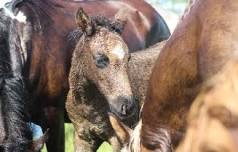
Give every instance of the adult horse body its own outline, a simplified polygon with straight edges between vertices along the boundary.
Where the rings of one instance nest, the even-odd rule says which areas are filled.
[[[148,92],[142,112],[142,125],[137,126],[138,135],[134,137],[126,147],[128,151],[132,150],[145,151],[172,151],[171,146],[177,144],[176,138],[180,135],[179,132],[184,132],[188,110],[193,100],[200,90],[200,84],[218,72],[228,60],[237,57],[238,32],[238,1],[234,0],[230,0],[226,1],[222,0],[217,0],[215,3],[211,0],[195,0],[190,2],[190,6],[188,8],[179,24],[161,52],[155,64],[150,81]]]
[[[133,2],[127,2],[129,3],[115,1],[91,2],[73,2],[57,0],[43,0],[39,1],[31,0],[25,0],[20,3],[16,2],[13,9],[17,16],[14,21],[10,22],[7,28],[3,30],[1,34],[5,32],[8,37],[5,37],[1,43],[1,45],[10,46],[8,49],[13,58],[12,71],[15,71],[24,78],[24,80],[29,97],[31,106],[30,113],[32,120],[43,127],[43,129],[50,128],[50,137],[47,143],[47,148],[49,152],[56,152],[64,151],[64,132],[63,128],[64,116],[64,103],[68,89],[68,75],[72,53],[75,44],[70,39],[69,35],[76,27],[74,20],[76,9],[80,6],[89,11],[91,15],[96,14],[101,10],[110,10],[103,15],[110,17],[119,9],[111,6],[115,3],[122,3],[120,5],[134,10],[129,12],[129,24],[139,24],[142,20],[146,19],[148,24],[138,26],[142,28],[132,28],[128,25],[125,26],[126,32],[136,36],[132,38],[125,33],[123,37],[127,40],[130,50],[136,50],[161,39],[167,38],[169,34],[167,27],[160,17],[155,11],[149,12],[143,12],[144,8],[142,6],[139,12]],[[161,31],[163,36],[155,40],[148,39],[151,31],[160,33]],[[3,20],[10,20],[10,17],[1,18],[1,23],[4,24]],[[5,12],[1,9],[1,13],[5,14]],[[88,9],[93,7],[94,10]],[[7,38],[11,36],[11,40]],[[138,33],[139,30],[143,33]],[[95,6],[102,6],[100,7],[94,7]],[[144,17],[148,15],[148,18]]]
[[[201,90],[199,94],[194,101],[190,109],[187,121],[188,126],[187,127],[185,136],[182,142],[177,149],[176,152],[205,152],[209,151],[218,152],[222,151],[227,152],[234,152],[238,151],[238,145],[237,141],[238,131],[238,125],[237,121],[238,117],[238,104],[237,100],[238,86],[238,64],[237,59],[228,62],[224,68],[206,82],[203,85]],[[213,140],[219,138],[223,140]]]

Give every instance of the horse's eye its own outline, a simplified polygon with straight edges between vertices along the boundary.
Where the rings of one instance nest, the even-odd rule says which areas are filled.
[[[95,58],[96,64],[97,67],[102,69],[107,67],[107,66],[109,63],[109,58],[104,54],[96,54],[94,58]]]
[[[5,7],[10,7],[11,3],[9,2],[8,1],[5,5]]]

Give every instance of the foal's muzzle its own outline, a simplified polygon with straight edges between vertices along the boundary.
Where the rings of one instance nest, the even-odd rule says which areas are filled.
[[[137,110],[138,105],[137,107],[134,97],[130,96],[119,96],[115,101],[114,100],[112,104],[110,104],[111,113],[112,112],[122,119],[126,119],[134,115],[138,109]]]

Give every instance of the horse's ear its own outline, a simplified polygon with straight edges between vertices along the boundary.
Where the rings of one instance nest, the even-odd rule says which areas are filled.
[[[128,19],[129,10],[127,8],[123,8],[121,9],[115,14],[114,18],[115,22],[113,23],[113,27],[116,32],[120,34],[122,34],[123,31],[126,23]]]
[[[114,130],[116,135],[122,144],[128,143],[132,132],[132,130],[124,124],[122,123],[118,117],[111,113],[109,113],[109,118],[111,125]]]
[[[76,23],[78,26],[82,31],[83,32],[87,34],[85,35],[91,36],[93,34],[94,26],[92,21],[90,17],[84,12],[83,8],[80,7],[77,12],[76,15]]]
[[[120,23],[124,26],[126,23],[128,19],[128,15],[131,13],[128,11],[131,11],[127,8],[122,8],[115,14],[114,18],[116,21]]]

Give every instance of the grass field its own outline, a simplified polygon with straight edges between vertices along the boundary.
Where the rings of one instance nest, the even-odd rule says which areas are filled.
[[[65,152],[74,152],[73,140],[74,134],[74,129],[72,125],[73,124],[70,124],[66,123],[65,126]],[[111,147],[108,143],[104,142],[97,151],[98,152],[112,152],[112,148]],[[44,146],[43,152],[47,152],[46,148]]]

